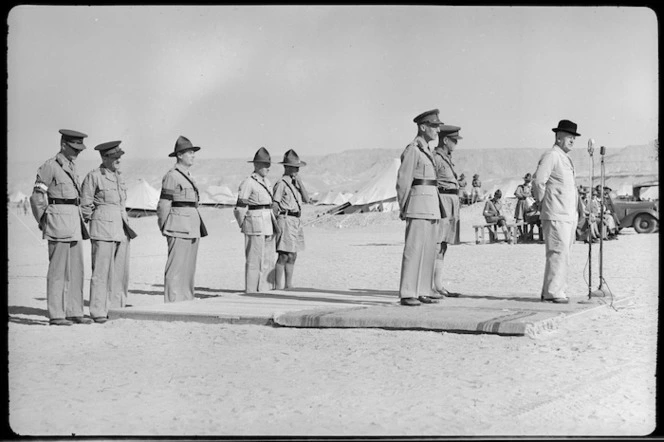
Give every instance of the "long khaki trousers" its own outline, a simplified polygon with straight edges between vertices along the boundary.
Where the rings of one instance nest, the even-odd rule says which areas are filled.
[[[439,233],[439,220],[421,219],[408,218],[406,223],[405,243],[402,260],[399,294],[401,298],[428,296],[432,294],[435,258],[437,253],[436,244]]]
[[[82,241],[64,242],[48,241],[49,265],[47,275],[47,304],[49,319],[62,319],[66,317],[84,317],[84,298],[83,294],[84,276],[84,266]]]
[[[264,292],[274,288],[276,251],[273,237],[262,235],[245,235],[245,254],[246,258],[245,269],[245,289],[246,293]]]
[[[176,302],[190,300],[194,299],[194,281],[198,248],[200,238],[185,238],[173,237],[167,236],[168,248],[168,256],[165,269],[164,286],[164,294],[165,302]]]
[[[92,275],[90,285],[90,315],[94,318],[107,317],[109,308],[125,307],[128,289],[129,259],[129,241],[108,241],[92,240],[91,250],[92,254]]]

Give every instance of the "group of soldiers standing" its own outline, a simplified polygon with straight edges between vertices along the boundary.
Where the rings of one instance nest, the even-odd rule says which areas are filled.
[[[460,127],[447,125],[440,121],[438,109],[434,109],[418,115],[413,120],[417,126],[417,136],[403,151],[396,184],[401,219],[406,221],[405,243],[402,259],[399,294],[401,305],[408,306],[437,303],[441,298],[460,296],[443,288],[444,259],[450,242],[455,243],[459,222],[459,182],[452,160],[452,154],[458,144]],[[519,190],[523,205],[517,208],[517,216],[527,216],[526,206],[528,197],[533,199],[533,206],[537,208],[544,235],[546,263],[540,299],[545,302],[568,303],[566,284],[570,250],[576,225],[576,194],[574,166],[568,154],[578,134],[576,124],[568,120],[562,120],[552,130],[555,134],[555,144],[540,159],[534,176],[527,174],[524,178],[525,183]],[[499,216],[499,212],[485,210],[486,216]],[[493,202],[494,209],[501,195],[496,193]]]
[[[129,225],[125,204],[126,186],[119,168],[123,152],[118,141],[105,142],[94,148],[101,154],[102,165],[88,173],[80,185],[75,164],[76,158],[86,147],[82,141],[88,136],[80,132],[62,129],[60,152],[39,168],[30,202],[43,237],[48,240],[49,265],[47,277],[47,300],[50,325],[105,323],[109,308],[125,307],[128,290],[130,242],[137,235]],[[458,126],[446,125],[439,120],[439,111],[435,109],[416,116],[417,136],[402,152],[396,187],[401,219],[406,221],[405,242],[401,266],[399,293],[401,305],[409,306],[436,303],[442,298],[459,296],[443,286],[444,262],[449,243],[458,244],[460,219],[459,182],[451,156],[461,138]],[[309,196],[299,176],[299,168],[306,165],[291,148],[283,157],[284,174],[272,188],[267,177],[272,162],[268,150],[261,146],[252,159],[254,172],[240,183],[234,215],[245,238],[245,292],[251,293],[292,287],[294,267],[298,252],[304,249],[304,237],[301,219],[302,204],[309,202]],[[547,258],[541,297],[543,301],[568,302],[565,290],[569,253],[577,221],[576,210],[577,196],[574,167],[568,155],[577,136],[576,123],[562,119],[553,131],[557,136],[553,148],[542,156],[533,178],[532,195],[541,211]],[[198,209],[199,191],[190,170],[199,147],[181,135],[169,156],[176,158],[176,164],[164,175],[157,211],[158,226],[168,245],[168,256],[164,274],[164,297],[166,303],[194,299],[194,279],[199,240],[209,234]],[[84,269],[82,241],[88,239],[92,242],[92,276],[90,286],[90,319],[83,314],[83,289]]]
[[[83,141],[88,135],[77,131],[62,129],[59,152],[39,168],[30,201],[32,211],[44,238],[48,240],[49,265],[47,276],[47,299],[49,323],[55,325],[102,323],[107,321],[109,308],[125,307],[128,293],[130,243],[137,235],[129,224],[126,209],[127,189],[120,167],[120,159],[125,152],[119,147],[121,141],[106,142],[94,147],[101,155],[102,164],[87,174],[81,184],[74,161],[86,147]],[[272,189],[266,177],[272,162],[266,148],[259,148],[253,160],[254,172],[240,184],[238,200],[234,212],[245,238],[245,291],[253,292],[292,287],[293,272],[298,251],[304,250],[304,236],[300,217],[302,204],[309,202],[308,194],[298,175],[299,167],[306,165],[292,149],[284,154],[284,175]],[[157,210],[158,227],[167,240],[168,255],[164,273],[164,301],[171,302],[194,299],[194,280],[199,241],[209,233],[198,209],[199,191],[190,170],[199,147],[183,136],[179,136],[169,156],[176,159],[175,165],[164,175]],[[84,315],[84,265],[82,241],[91,239],[92,273],[90,285],[90,319]]]

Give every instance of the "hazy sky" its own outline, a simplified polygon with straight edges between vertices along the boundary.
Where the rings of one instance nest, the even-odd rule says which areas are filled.
[[[548,147],[554,142],[551,130],[563,117],[578,122],[582,145],[591,137],[608,148],[647,143],[658,137],[658,42],[656,14],[648,8],[612,7],[300,6],[19,6],[8,14],[8,161],[51,157],[59,150],[59,128],[75,129],[89,134],[81,160],[98,156],[92,147],[106,141],[122,139],[127,158],[166,158],[180,134],[202,147],[197,158],[251,158],[260,145],[267,147],[275,159],[292,147],[302,157],[362,148],[403,148],[415,135],[414,115],[432,108],[440,108],[442,121],[462,126],[463,148]]]

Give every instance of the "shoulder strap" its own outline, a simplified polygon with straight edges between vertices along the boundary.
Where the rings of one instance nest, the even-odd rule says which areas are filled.
[[[181,170],[176,168],[177,171],[191,183],[196,193],[197,197],[198,200],[199,198],[199,192],[197,187],[190,177],[185,174]]]
[[[80,199],[80,190],[79,185],[76,180],[71,174],[70,172],[65,169],[63,165],[59,160],[60,159],[56,158],[56,162],[61,168],[70,178],[74,184],[76,190],[79,197]]]
[[[282,182],[283,180],[293,195],[296,203],[298,206],[298,211],[301,211],[301,206],[297,198],[296,192],[295,191],[292,187],[292,186],[288,181],[287,179],[283,179],[282,177]]]
[[[453,166],[453,165],[443,154],[436,150],[435,152],[434,150],[435,155],[438,155],[441,159],[447,163],[452,171],[455,178],[456,179],[458,180],[458,178]]]
[[[265,184],[264,184],[259,181],[252,175],[251,178],[264,188],[270,197],[271,201],[274,201],[272,193],[270,191]]]

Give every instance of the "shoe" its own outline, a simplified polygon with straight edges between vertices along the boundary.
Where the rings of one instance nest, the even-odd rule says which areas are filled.
[[[443,289],[437,291],[438,293],[444,297],[459,297],[459,293],[450,292],[447,290],[443,288]]]
[[[66,319],[72,322],[72,323],[81,324],[90,324],[94,321],[92,319],[84,317],[67,317]]]
[[[542,302],[550,302],[558,304],[568,304],[569,302],[569,298],[542,298]]]
[[[108,321],[107,317],[98,317],[96,318],[92,318],[95,323],[99,323],[102,324]]]
[[[73,322],[66,319],[60,318],[62,319],[51,319],[49,322],[50,325],[66,326],[70,326],[73,325]]]
[[[443,299],[445,296],[443,294],[434,290],[428,297],[432,299]]]
[[[409,306],[417,306],[421,305],[420,301],[418,301],[418,299],[410,297],[408,298],[403,298],[400,300],[400,304],[402,305]]]
[[[421,296],[417,299],[422,303],[428,304],[437,303],[439,302],[438,299],[434,299],[430,297],[426,296]]]

